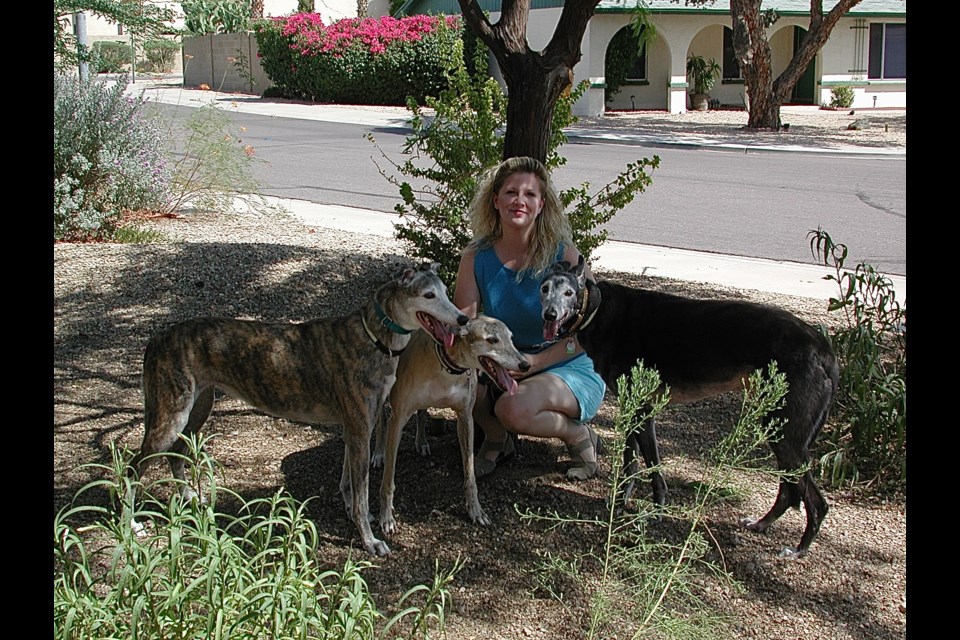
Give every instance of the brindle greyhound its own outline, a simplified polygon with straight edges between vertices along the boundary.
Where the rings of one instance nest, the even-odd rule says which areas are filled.
[[[658,371],[662,383],[669,386],[670,403],[690,402],[740,388],[748,375],[774,361],[789,383],[783,408],[767,417],[783,420],[783,438],[770,444],[781,470],[797,471],[810,461],[810,447],[827,418],[838,384],[838,363],[828,340],[817,330],[783,309],[744,301],[695,299],[629,287],[606,281],[595,283],[584,277],[584,261],[573,267],[565,261],[554,264],[542,280],[541,289],[545,339],[551,340],[574,333],[610,389],[616,392],[618,377],[629,373],[639,360]],[[791,506],[798,509],[802,501],[806,512],[806,527],[797,548],[785,548],[780,555],[803,555],[813,541],[829,508],[808,469],[798,479],[782,479],[774,506],[759,520],[745,519],[740,522],[750,531],[764,531]],[[637,474],[639,453],[650,468],[654,503],[665,505],[667,486],[657,468],[660,463],[653,417],[629,435],[624,455],[625,468],[631,476]],[[625,490],[625,499],[632,497],[633,482]]]
[[[387,545],[373,536],[370,525],[369,494],[370,441],[374,424],[394,383],[399,357],[410,340],[412,332],[422,327],[439,342],[449,347],[454,339],[446,325],[465,325],[468,319],[450,301],[435,264],[424,263],[419,269],[407,268],[376,290],[374,298],[352,313],[338,317],[321,318],[298,324],[217,318],[195,318],[177,323],[150,338],[144,355],[143,382],[145,432],[141,448],[129,469],[139,477],[157,454],[185,452],[185,442],[178,436],[197,433],[210,415],[217,387],[270,415],[308,423],[341,423],[345,450],[340,489],[348,515],[358,528],[365,551],[380,556],[390,553]],[[184,481],[184,459],[167,456],[173,476]],[[195,496],[184,482],[180,490],[187,499]]]

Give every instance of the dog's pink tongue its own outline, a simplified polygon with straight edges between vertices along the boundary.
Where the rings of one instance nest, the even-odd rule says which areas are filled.
[[[516,380],[503,368],[498,366],[496,371],[497,373],[498,382],[508,395],[513,395],[516,391],[518,386]]]
[[[453,346],[455,339],[455,335],[445,326],[447,325],[442,325],[442,341],[445,348],[449,348]]]
[[[558,334],[560,329],[561,323],[558,321],[548,321],[544,323],[544,327],[543,331],[545,340],[554,340]]]

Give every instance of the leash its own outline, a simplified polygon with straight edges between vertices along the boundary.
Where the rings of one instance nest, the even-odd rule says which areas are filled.
[[[440,344],[435,342],[434,345],[438,359],[446,372],[455,375],[461,375],[467,372],[469,369],[461,367],[451,360],[445,348]]]
[[[371,330],[367,324],[364,313],[361,311],[360,315],[362,325],[365,331],[378,350],[390,357],[397,357],[401,355],[405,349],[394,350],[387,347]],[[395,333],[403,335],[410,334],[411,332],[398,325],[387,317],[378,304],[374,301],[374,307],[380,320],[382,325]]]

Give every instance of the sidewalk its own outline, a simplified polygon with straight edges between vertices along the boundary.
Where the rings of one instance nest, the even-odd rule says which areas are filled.
[[[609,241],[597,250],[594,265],[600,268],[813,298],[824,299],[837,294],[836,284],[822,279],[831,272],[825,267],[798,263],[731,256],[613,241]],[[192,107],[214,103],[229,111],[268,116],[364,125],[368,127],[410,129],[407,109],[390,107],[354,107],[265,99],[252,95],[182,88],[179,76],[168,76],[161,79],[140,77],[130,90],[138,92],[150,101]],[[597,127],[598,119],[593,118],[590,128],[572,128],[566,132],[570,139],[584,139],[650,146],[713,146],[718,148],[763,150],[770,152],[795,152],[863,155],[905,156],[905,149],[869,147],[825,148],[817,146],[738,144],[735,137],[709,137],[681,134],[661,135],[630,133]],[[394,214],[289,199],[267,198],[271,202],[280,205],[308,224],[393,237],[393,223],[399,218]],[[889,275],[900,303],[906,301],[906,277]]]

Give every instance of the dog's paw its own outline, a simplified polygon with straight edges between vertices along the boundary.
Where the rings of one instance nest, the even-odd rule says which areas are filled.
[[[482,526],[490,526],[493,522],[478,505],[475,509],[472,508],[468,510],[473,523]]]
[[[739,524],[742,527],[748,530],[758,532],[762,532],[766,528],[761,521],[748,517],[740,519]]]
[[[417,449],[421,457],[430,457],[431,453],[430,447],[428,443],[425,442],[417,445]]]
[[[803,556],[805,552],[793,547],[785,547],[778,553],[778,557],[783,558],[799,558]]]
[[[385,536],[389,537],[396,533],[398,526],[398,524],[391,511],[390,513],[385,512],[380,515],[380,527]]]
[[[371,461],[370,463],[372,468],[383,468],[385,459],[383,452],[374,452],[371,457]]]
[[[147,529],[146,525],[132,518],[131,523],[131,529],[134,535],[139,538],[147,537]]]
[[[367,552],[374,556],[381,557],[389,555],[391,552],[388,545],[384,542],[376,538],[372,538],[368,543],[364,543],[364,546]]]

